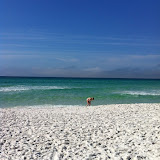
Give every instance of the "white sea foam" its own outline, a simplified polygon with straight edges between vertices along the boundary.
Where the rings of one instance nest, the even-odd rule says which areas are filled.
[[[86,106],[78,105],[54,105],[48,104],[44,104],[42,105],[37,105],[23,106],[17,106],[14,108],[53,108],[57,107],[59,108],[63,108],[66,107],[64,108],[73,107],[84,107]]]
[[[160,91],[125,91],[120,94],[124,95],[122,94],[135,95],[145,95],[143,96],[147,95],[150,95],[155,96],[160,95]]]
[[[72,89],[68,87],[51,86],[14,86],[12,87],[0,87],[0,92],[13,92],[20,91],[35,90],[45,90],[60,89]]]

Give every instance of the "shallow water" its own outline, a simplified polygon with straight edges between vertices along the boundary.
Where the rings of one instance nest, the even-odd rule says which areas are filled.
[[[133,103],[160,103],[160,80],[131,79],[98,79],[76,78],[36,78],[4,77],[0,77],[0,107],[30,106],[34,107],[39,106],[44,106],[48,105],[53,106],[71,106],[78,105],[82,106],[86,105],[86,97],[93,97],[96,99],[92,103],[92,105],[116,104]]]

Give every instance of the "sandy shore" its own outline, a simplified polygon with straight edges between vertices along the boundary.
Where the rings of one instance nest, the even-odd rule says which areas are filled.
[[[123,104],[121,105],[109,105],[101,106],[57,108],[22,108],[0,109],[0,160],[21,160],[25,159],[29,160],[33,159],[38,160],[59,160],[63,159],[70,160],[91,160],[95,159],[100,160],[100,159],[105,160],[111,159],[112,160],[139,160],[143,159],[148,160],[160,160],[160,104]]]

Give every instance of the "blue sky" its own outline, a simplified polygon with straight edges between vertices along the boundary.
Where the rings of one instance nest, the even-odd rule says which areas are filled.
[[[75,77],[120,78],[160,78],[160,9],[159,11],[160,1],[156,0],[136,0],[132,1],[124,0],[13,0],[0,0],[0,76],[25,76],[60,77]]]

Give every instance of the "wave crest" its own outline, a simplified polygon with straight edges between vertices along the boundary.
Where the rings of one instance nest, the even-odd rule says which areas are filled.
[[[153,96],[157,96],[160,95],[160,91],[154,91],[148,92],[150,91],[146,92],[148,91],[125,91],[121,93],[121,94],[125,95],[123,94],[132,95],[143,95],[143,96],[148,95],[151,96],[149,95]]]
[[[35,90],[46,90],[61,89],[71,89],[69,87],[65,87],[53,86],[15,86],[11,87],[0,87],[0,92],[13,92],[20,91]]]

